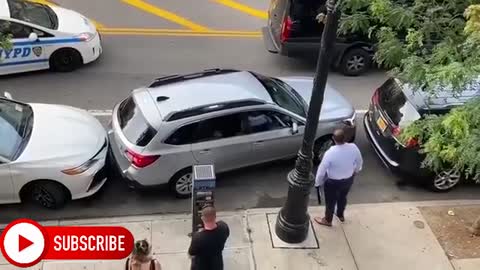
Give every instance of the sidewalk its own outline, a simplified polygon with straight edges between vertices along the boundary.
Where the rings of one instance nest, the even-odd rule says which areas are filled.
[[[346,216],[347,220],[345,224],[335,223],[332,228],[320,226],[313,222],[308,240],[298,245],[289,245],[282,242],[272,234],[278,209],[256,209],[239,212],[223,212],[218,215],[230,226],[231,234],[224,252],[225,270],[289,270],[293,269],[312,270],[317,269],[340,270],[423,270],[427,269],[438,270],[480,270],[480,259],[449,260],[417,206],[450,205],[480,205],[480,201],[450,201],[445,202],[399,203],[353,205],[347,209]],[[175,270],[189,269],[189,261],[186,253],[190,239],[187,235],[191,226],[190,215],[152,215],[115,218],[43,222],[44,225],[117,225],[124,226],[132,232],[136,239],[148,239],[153,245],[153,252],[162,264],[162,269]],[[30,269],[41,270],[111,270],[124,268],[124,260],[120,261],[80,261],[70,262],[46,261]],[[17,269],[0,257],[0,270],[8,270]],[[323,207],[311,207],[309,211],[312,217],[323,214]]]

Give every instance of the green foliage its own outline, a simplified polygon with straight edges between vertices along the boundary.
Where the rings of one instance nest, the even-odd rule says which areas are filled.
[[[465,173],[467,177],[480,183],[480,98],[463,106],[453,109],[447,114],[440,116],[431,115],[414,122],[401,132],[400,139],[406,143],[410,138],[416,138],[419,142],[421,146],[420,152],[426,155],[423,165],[435,171],[437,171],[447,168],[452,168],[457,172]]]
[[[0,49],[11,49],[12,45],[10,41],[11,40],[11,36],[10,35],[6,35],[4,34],[0,31]],[[0,25],[0,30],[6,27],[5,25]]]
[[[339,34],[358,33],[366,34],[374,40],[377,46],[375,57],[377,63],[391,70],[390,74],[410,83],[415,87],[434,92],[435,87],[447,85],[457,92],[461,91],[464,87],[479,75],[480,71],[480,4],[480,0],[453,0],[449,1],[429,0],[342,0],[340,7],[342,15],[339,27]]]
[[[339,34],[360,33],[367,34],[376,44],[375,60],[380,65],[389,69],[392,76],[409,83],[414,89],[422,89],[433,95],[445,85],[455,93],[459,93],[469,84],[480,76],[480,0],[344,0],[340,7],[342,15],[339,30]],[[480,182],[480,100],[476,100],[464,106],[454,109],[446,115],[440,116],[431,115],[414,122],[402,131],[401,138],[405,143],[411,138],[416,138],[421,144],[420,152],[426,155],[423,165],[435,171],[446,169],[452,169]]]
[[[11,48],[10,37],[6,35],[0,34],[0,49],[9,49]]]

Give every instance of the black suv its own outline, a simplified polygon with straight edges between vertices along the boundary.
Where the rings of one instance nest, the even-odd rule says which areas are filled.
[[[402,129],[414,121],[430,114],[435,114],[439,115],[448,113],[453,108],[464,104],[469,100],[480,96],[480,90],[473,83],[471,88],[464,90],[461,94],[454,96],[451,91],[441,91],[434,97],[420,90],[415,90],[397,79],[391,78],[376,90],[372,97],[370,107],[364,118],[365,132],[377,154],[385,165],[393,171],[400,173],[411,179],[422,180],[435,191],[448,191],[457,185],[461,181],[461,176],[450,171],[444,171],[437,174],[421,166],[425,156],[417,151],[420,147],[417,141],[413,138],[404,143],[397,139]]]
[[[325,5],[326,0],[271,0],[270,7],[268,13],[268,25],[262,28],[262,33],[266,48],[269,52],[287,56],[310,56],[318,53],[324,24],[318,22],[316,18],[319,13],[326,10]],[[334,48],[333,67],[345,75],[350,76],[357,76],[367,71],[372,65],[373,53],[374,55],[373,46],[366,37],[359,35],[350,35],[346,36],[338,37]]]

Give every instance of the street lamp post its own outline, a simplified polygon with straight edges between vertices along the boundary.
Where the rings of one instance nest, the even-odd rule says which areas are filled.
[[[307,238],[309,227],[310,217],[308,213],[308,207],[310,191],[314,183],[314,177],[312,170],[313,147],[318,125],[320,113],[324,97],[325,88],[330,65],[331,48],[336,38],[336,33],[339,19],[336,4],[336,0],[328,0],[326,4],[327,9],[326,20],[322,36],[321,43],[314,81],[311,99],[308,111],[303,142],[296,161],[295,168],[289,173],[287,178],[289,183],[288,194],[286,201],[279,213],[277,218],[275,230],[278,237],[285,242],[290,243],[298,243],[302,242]]]

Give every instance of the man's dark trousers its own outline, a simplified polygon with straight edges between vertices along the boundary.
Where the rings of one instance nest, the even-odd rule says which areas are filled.
[[[344,217],[344,211],[346,207],[347,201],[347,196],[353,183],[353,176],[347,179],[337,180],[327,179],[324,184],[325,202],[326,206],[325,215],[326,220],[331,223],[335,212],[335,207],[337,210],[337,215],[340,219]]]

